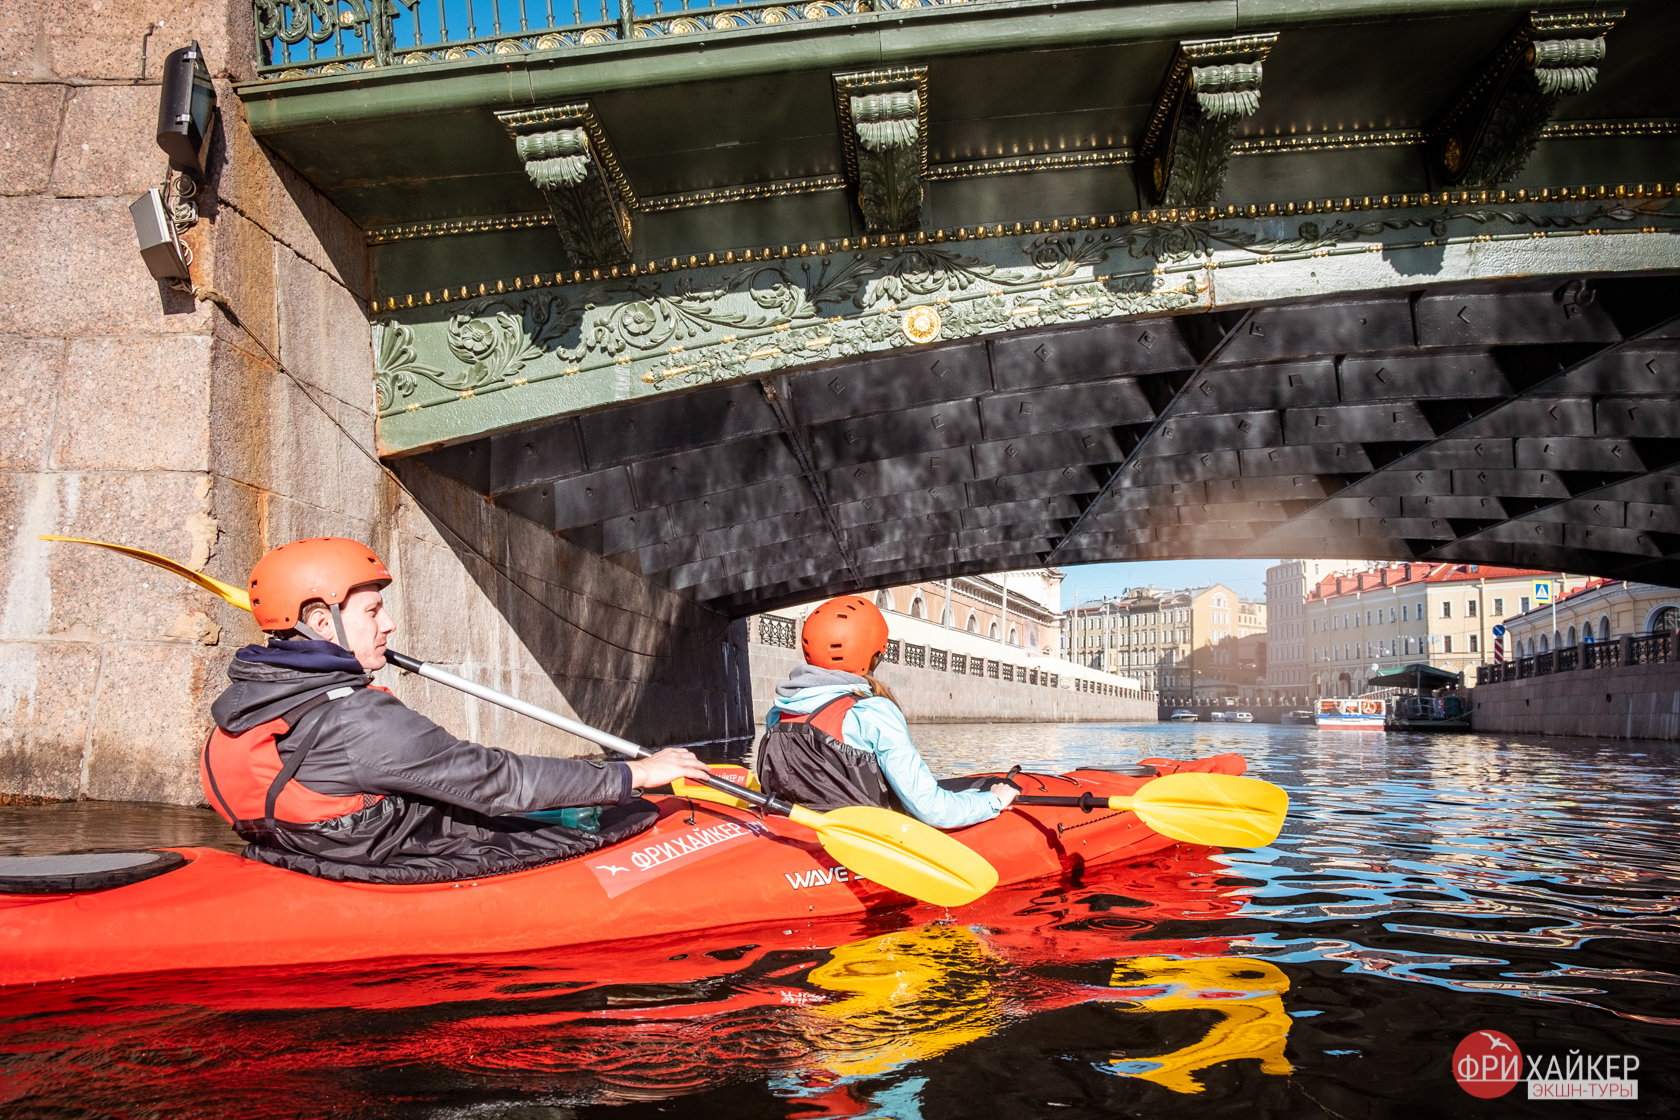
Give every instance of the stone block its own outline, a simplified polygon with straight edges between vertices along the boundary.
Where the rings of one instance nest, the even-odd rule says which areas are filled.
[[[291,541],[316,536],[341,536],[364,542],[374,539],[374,527],[367,523],[348,519],[338,512],[295,500],[277,493],[267,495],[266,526],[266,537],[270,547]]]
[[[126,202],[161,181],[167,168],[167,159],[152,141],[156,131],[160,87],[145,85],[73,86],[64,107],[56,158],[52,170],[51,193],[61,197],[121,196]]]
[[[52,74],[62,78],[157,80],[166,54],[195,40],[201,44],[211,73],[245,73],[255,49],[249,31],[239,34],[242,27],[249,28],[250,6],[218,0],[44,0],[42,21],[45,61]]]
[[[139,253],[126,199],[56,199],[33,197],[0,197],[0,225],[8,234],[0,239],[0,275],[31,278],[28,285],[11,284],[0,295],[0,334],[47,336],[158,333],[210,333],[210,304],[194,305],[191,297],[168,291],[150,276]]]
[[[314,264],[284,249],[276,254],[274,272],[280,330],[280,358],[296,377],[358,408],[371,411],[374,405],[373,357],[370,324],[358,297]]]
[[[281,374],[243,347],[229,344],[220,336],[212,343],[211,356],[208,450],[210,471],[220,478],[226,478],[260,490],[267,490],[272,482],[270,424]]]
[[[0,337],[0,470],[21,470],[38,469],[45,466],[47,444],[63,369],[65,346],[61,340]]]
[[[54,84],[24,84],[14,83],[0,84],[0,195],[24,195],[38,193],[46,189],[51,175],[53,155],[57,141],[61,111],[66,95],[65,87]],[[0,22],[14,18],[0,14]],[[4,34],[0,31],[0,47],[4,46]]]
[[[210,728],[209,705],[220,690],[221,674],[215,660],[198,647],[147,643],[111,643],[104,648],[87,765],[86,796],[98,800],[203,804],[197,772],[197,757]]]
[[[0,9],[0,74],[13,80],[45,79],[51,76],[45,61],[45,41],[42,25],[42,15],[46,0],[11,0]]]
[[[276,304],[275,256],[284,252],[263,229],[229,207],[218,207],[209,231],[214,259],[204,274],[213,278],[213,287],[227,299],[239,321],[237,326],[223,313],[216,316],[216,335],[234,346],[258,354],[278,355],[280,351]]]
[[[71,385],[91,391],[89,401],[65,400],[58,413],[53,439],[52,464],[58,469],[207,471],[209,464],[209,384],[211,339],[203,336],[76,338],[70,341],[67,356],[66,396]]]
[[[287,248],[343,284],[363,305],[372,296],[364,232],[284,161],[261,146],[250,134],[237,112],[238,99],[230,85],[217,82],[219,102],[229,112],[211,145],[211,182],[218,197]]]
[[[88,719],[101,656],[96,644],[81,642],[0,642],[0,793],[70,799],[80,792],[81,762],[88,738]]]
[[[4,560],[9,579],[2,630],[6,637],[44,637],[70,634],[188,642],[168,638],[180,615],[209,610],[216,598],[186,581],[119,554],[82,545],[38,541],[37,532],[127,544],[154,551],[191,565],[203,562],[214,542],[215,524],[207,515],[208,476],[163,472],[98,472],[26,476],[26,509]]]

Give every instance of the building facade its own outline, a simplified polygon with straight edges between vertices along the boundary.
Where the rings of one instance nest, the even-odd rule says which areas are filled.
[[[1535,606],[1506,620],[1505,660],[1512,660],[1581,645],[1616,639],[1625,636],[1680,630],[1680,590],[1650,584],[1594,579],[1560,596],[1554,605]]]
[[[1054,657],[1062,646],[1059,601],[1063,573],[1058,569],[1048,568],[960,577],[945,581],[917,583],[875,591],[875,604],[882,609],[988,638],[1031,654]]]
[[[1332,572],[1350,572],[1369,565],[1359,561],[1327,559],[1284,560],[1266,571],[1266,617],[1267,623],[1266,664],[1262,689],[1268,694],[1303,694],[1313,673],[1308,653],[1306,606],[1309,593],[1316,588],[1321,579]]]
[[[1374,567],[1363,571],[1334,573],[1321,578],[1308,596],[1303,612],[1309,672],[1303,691],[1286,688],[1267,692],[1270,702],[1292,705],[1320,697],[1358,695],[1375,672],[1419,663],[1474,678],[1474,666],[1492,660],[1493,627],[1532,608],[1536,581],[1546,581],[1561,595],[1587,584],[1587,579],[1538,570],[1467,564],[1409,564]]]
[[[1064,656],[1080,665],[1137,678],[1145,689],[1158,692],[1163,703],[1207,702],[1241,694],[1244,686],[1254,684],[1265,658],[1266,604],[1244,599],[1222,584],[1186,590],[1135,587],[1119,598],[1079,604],[1068,615]]]

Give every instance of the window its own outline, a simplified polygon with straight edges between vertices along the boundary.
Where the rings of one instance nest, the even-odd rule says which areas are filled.
[[[1452,618],[1451,602],[1444,600],[1441,603],[1441,618]]]
[[[925,617],[925,606],[921,596],[917,595],[912,600],[909,613],[912,618],[921,619]]]
[[[1477,601],[1473,599],[1468,599],[1466,605],[1466,617],[1478,617],[1478,605]]]
[[[1372,625],[1372,612],[1366,610],[1365,615],[1365,625]]]
[[[1600,641],[1608,641],[1610,637],[1610,621],[1607,615],[1603,615],[1600,620],[1598,633]]]
[[[1469,652],[1474,653],[1479,653],[1479,635],[1472,633],[1469,637]]]
[[[1582,634],[1582,639],[1583,643],[1590,644],[1594,642],[1594,630],[1591,622],[1588,622],[1583,625]]]
[[[1494,617],[1502,617],[1504,614],[1504,603],[1503,598],[1494,598],[1492,601],[1492,613]]]
[[[1567,644],[1572,647],[1577,644],[1577,632],[1575,627],[1571,625],[1568,631],[1568,639]]]
[[[1409,606],[1401,606],[1401,621],[1409,620]]]
[[[1406,637],[1404,640],[1404,651],[1407,656],[1411,655],[1412,651],[1412,638]]]
[[[1519,601],[1519,613],[1527,613],[1530,609],[1530,601],[1529,597],[1521,597]]]
[[[893,601],[890,592],[884,590],[877,592],[876,599],[876,606],[881,610],[885,611],[893,609]]]
[[[1391,606],[1388,612],[1389,616],[1388,620],[1391,624],[1397,621],[1397,615],[1396,608]]]

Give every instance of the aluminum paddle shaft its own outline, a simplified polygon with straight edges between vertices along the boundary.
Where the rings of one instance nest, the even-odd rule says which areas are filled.
[[[567,732],[633,759],[650,758],[650,752],[637,744],[551,711],[397,651],[386,649],[386,660],[396,667]],[[794,806],[769,795],[742,787],[722,779],[711,778],[697,781],[781,815],[789,815]]]

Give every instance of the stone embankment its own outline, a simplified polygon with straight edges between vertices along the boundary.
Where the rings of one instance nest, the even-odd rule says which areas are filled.
[[[1014,649],[1015,657],[981,658],[895,640],[876,676],[893,691],[911,723],[1018,722],[1153,722],[1156,718],[1155,694],[1125,687],[1125,677],[1113,684],[1061,671],[1076,667]],[[792,621],[763,615],[750,620],[749,656],[755,727],[760,729],[778,684],[804,661],[794,643]]]
[[[1618,642],[1572,647],[1499,666],[1486,667],[1473,694],[1472,724],[1476,731],[1622,739],[1680,740],[1680,665],[1675,658],[1677,642],[1668,633],[1625,637]]]

